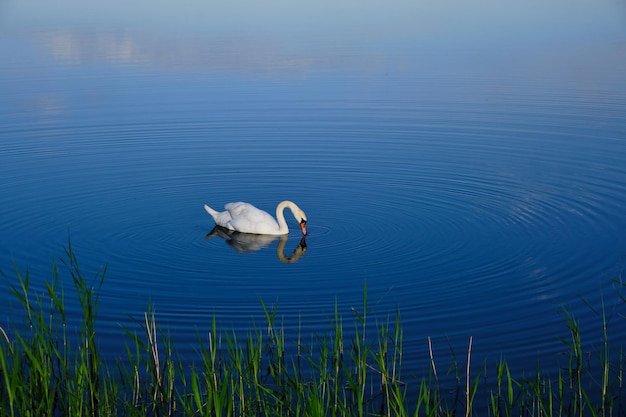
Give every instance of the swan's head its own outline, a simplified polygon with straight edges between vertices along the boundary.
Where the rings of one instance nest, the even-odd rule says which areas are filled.
[[[307,219],[306,214],[302,210],[298,208],[293,214],[297,221],[299,221],[299,222],[303,235],[307,235],[306,226]]]

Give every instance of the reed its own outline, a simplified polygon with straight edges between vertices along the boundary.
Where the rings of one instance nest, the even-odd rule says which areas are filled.
[[[96,327],[99,288],[103,285],[106,269],[99,270],[89,280],[83,276],[70,242],[62,263],[69,273],[82,314],[79,322],[70,322],[65,311],[66,296],[61,285],[61,272],[55,262],[52,267],[52,278],[41,293],[32,290],[28,268],[23,274],[15,266],[11,291],[23,310],[23,321],[10,328],[0,328],[0,416],[177,416],[454,416],[461,415],[514,416],[623,416],[623,353],[621,345],[615,353],[609,343],[609,320],[603,303],[597,313],[603,337],[595,367],[585,351],[579,322],[567,310],[563,310],[567,338],[563,338],[567,359],[554,376],[538,367],[531,374],[514,377],[505,359],[501,357],[493,369],[472,366],[472,336],[462,360],[450,349],[453,364],[448,373],[457,384],[452,391],[441,391],[441,378],[431,338],[425,339],[428,366],[421,377],[415,377],[417,370],[404,370],[403,333],[399,311],[384,317],[374,314],[364,286],[362,306],[353,309],[352,329],[348,332],[336,306],[329,319],[329,331],[317,335],[287,334],[276,306],[260,305],[266,318],[262,329],[254,326],[244,335],[233,331],[220,331],[215,317],[207,335],[198,335],[196,360],[185,360],[176,355],[172,337],[156,322],[154,309],[151,305],[135,329],[125,329],[126,353],[113,364],[101,360]]]

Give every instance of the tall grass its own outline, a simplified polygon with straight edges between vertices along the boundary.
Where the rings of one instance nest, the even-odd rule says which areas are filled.
[[[22,274],[16,267],[14,283],[10,290],[23,309],[23,322],[6,329],[0,327],[0,416],[386,416],[623,416],[623,354],[620,345],[615,353],[609,343],[608,321],[604,307],[596,312],[604,337],[596,359],[600,366],[593,367],[584,349],[579,321],[564,309],[566,361],[554,377],[538,368],[528,375],[513,376],[506,361],[502,358],[492,371],[472,364],[472,336],[461,360],[451,349],[453,365],[450,371],[457,384],[453,391],[442,391],[439,371],[431,339],[427,337],[429,367],[417,381],[413,376],[417,370],[403,370],[403,335],[399,311],[386,317],[372,316],[365,286],[362,306],[353,309],[352,331],[348,332],[336,306],[331,318],[328,331],[322,334],[287,336],[276,306],[260,305],[266,318],[263,328],[253,327],[243,336],[237,332],[220,330],[214,317],[209,334],[198,336],[196,360],[184,360],[176,355],[172,339],[156,322],[153,308],[149,306],[138,328],[125,330],[127,352],[114,363],[105,363],[100,356],[96,327],[98,294],[106,273],[106,268],[96,272],[90,279],[84,278],[70,243],[63,264],[71,277],[82,315],[78,325],[68,322],[59,268],[53,263],[51,281],[46,284],[44,294],[32,294],[28,269]]]

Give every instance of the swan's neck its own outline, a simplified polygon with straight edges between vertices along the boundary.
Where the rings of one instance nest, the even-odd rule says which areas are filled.
[[[284,216],[284,208],[288,208],[294,213],[295,213],[294,209],[298,207],[296,204],[290,201],[282,201],[277,205],[276,212],[276,216],[279,227],[279,232],[283,234],[288,233],[289,229]]]

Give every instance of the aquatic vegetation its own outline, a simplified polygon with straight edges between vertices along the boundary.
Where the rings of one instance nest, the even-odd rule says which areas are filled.
[[[65,308],[65,294],[60,285],[60,271],[55,263],[52,268],[52,278],[41,295],[31,294],[29,271],[14,270],[17,285],[10,289],[23,308],[23,324],[0,329],[0,416],[120,416],[366,416],[471,416],[616,416],[624,414],[623,353],[621,345],[612,351],[604,306],[596,312],[603,334],[602,346],[597,353],[599,366],[593,367],[583,348],[579,322],[565,309],[564,344],[567,349],[567,363],[554,378],[539,369],[527,375],[513,376],[505,359],[501,359],[488,374],[472,365],[472,337],[468,342],[467,352],[458,357],[451,351],[455,363],[450,371],[457,383],[454,392],[441,389],[440,373],[429,337],[430,368],[415,388],[403,379],[403,333],[399,312],[381,319],[375,316],[372,328],[366,286],[363,290],[363,305],[353,309],[352,331],[346,336],[344,319],[335,307],[328,332],[317,335],[298,335],[292,347],[288,341],[276,307],[261,304],[265,317],[265,328],[253,327],[243,338],[240,333],[219,330],[214,318],[208,335],[198,338],[197,359],[184,361],[176,355],[171,338],[157,325],[153,308],[149,305],[139,329],[125,329],[127,353],[114,364],[104,362],[98,349],[96,326],[99,287],[103,284],[106,268],[99,271],[90,279],[83,277],[70,244],[63,262],[71,277],[82,314],[77,330],[71,330]]]

